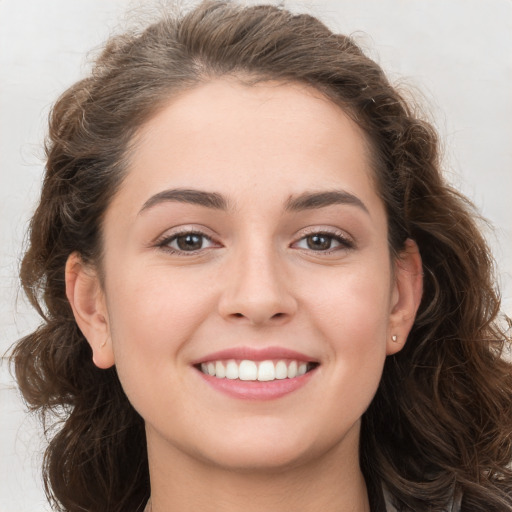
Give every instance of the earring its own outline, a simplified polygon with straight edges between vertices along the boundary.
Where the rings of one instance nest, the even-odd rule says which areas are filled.
[[[393,342],[397,342],[398,338],[396,334],[393,334],[391,338]]]

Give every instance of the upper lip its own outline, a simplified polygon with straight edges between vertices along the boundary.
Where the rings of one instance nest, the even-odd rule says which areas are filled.
[[[302,353],[282,347],[273,347],[257,348],[240,346],[242,347],[235,347],[222,350],[208,354],[192,362],[192,365],[194,365],[210,361],[225,360],[233,359],[238,360],[248,360],[257,361],[272,360],[289,359],[306,362],[318,362],[316,359]]]

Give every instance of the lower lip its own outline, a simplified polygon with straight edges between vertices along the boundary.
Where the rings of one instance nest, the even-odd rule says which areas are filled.
[[[309,382],[316,369],[316,368],[301,376],[279,380],[267,381],[262,382],[258,381],[244,381],[237,379],[218,378],[205,374],[198,370],[196,370],[203,380],[214,389],[231,397],[244,400],[271,400],[283,397],[299,389]]]

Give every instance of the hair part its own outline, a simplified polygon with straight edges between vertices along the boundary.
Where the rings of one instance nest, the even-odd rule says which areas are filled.
[[[449,496],[463,492],[463,512],[509,511],[512,506],[512,474],[508,466],[512,458],[512,367],[499,355],[510,339],[497,320],[500,302],[494,286],[493,259],[476,223],[477,216],[470,203],[445,183],[440,170],[437,135],[388,82],[382,70],[349,37],[334,34],[314,17],[271,6],[241,7],[230,2],[206,1],[180,17],[168,14],[144,30],[111,38],[98,58],[90,75],[66,91],[52,109],[46,146],[47,164],[40,202],[30,224],[30,241],[19,272],[26,295],[44,319],[41,327],[18,342],[12,356],[18,382],[28,404],[51,423],[54,414],[64,415],[56,434],[52,428],[43,468],[47,495],[57,511],[89,510],[142,511],[150,491],[143,421],[125,397],[115,369],[100,370],[93,364],[90,348],[76,324],[65,293],[64,270],[68,256],[76,250],[86,262],[101,268],[103,216],[125,175],[138,130],[174,96],[215,78],[230,77],[249,83],[262,81],[299,82],[316,88],[341,107],[360,126],[369,143],[376,183],[388,216],[390,248],[397,254],[409,237],[417,242],[422,256],[425,275],[423,300],[405,349],[387,360],[378,393],[362,419],[361,464],[373,503],[377,503],[381,482],[392,496],[399,510],[442,511]]]

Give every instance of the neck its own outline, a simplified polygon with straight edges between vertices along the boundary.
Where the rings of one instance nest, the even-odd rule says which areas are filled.
[[[334,449],[311,461],[277,468],[237,469],[221,467],[186,454],[177,449],[148,436],[148,450],[151,481],[151,512],[190,512],[200,510],[207,512],[240,512],[259,512],[266,510],[277,512],[292,510],[296,512],[340,512],[370,512],[365,482],[359,467],[358,453],[343,453],[343,449]]]

